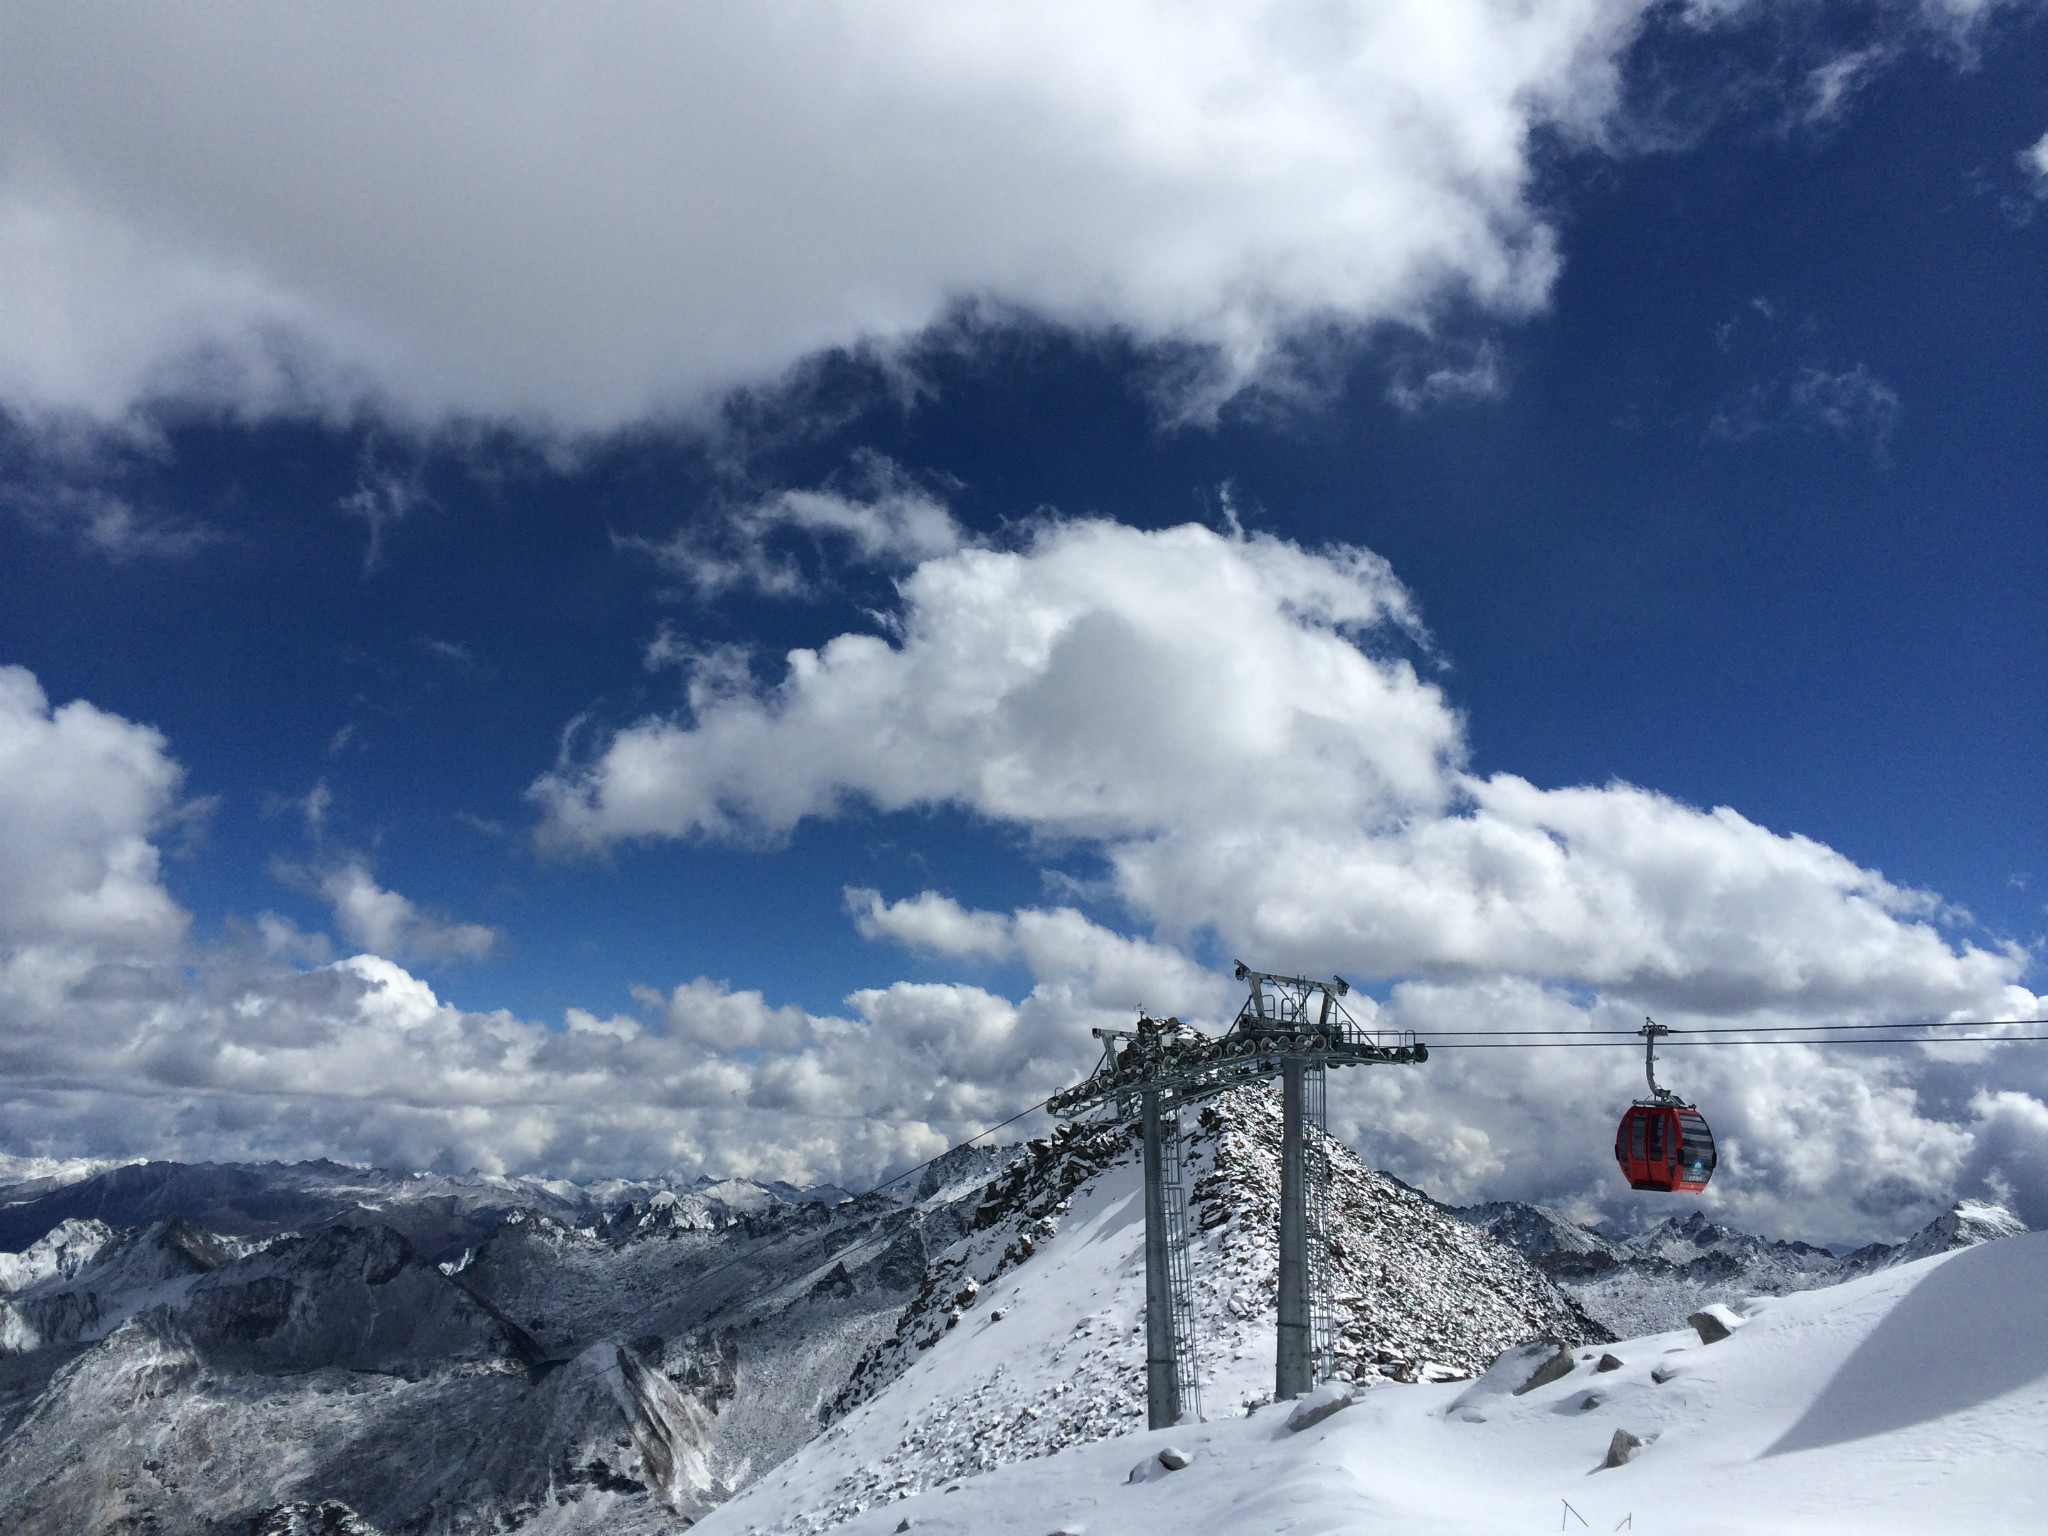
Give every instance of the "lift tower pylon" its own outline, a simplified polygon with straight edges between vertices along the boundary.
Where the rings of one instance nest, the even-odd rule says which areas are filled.
[[[1220,1037],[1207,1037],[1177,1020],[1141,1017],[1133,1030],[1096,1029],[1105,1051],[1092,1076],[1047,1101],[1054,1115],[1093,1110],[1101,1119],[1139,1123],[1144,1151],[1147,1293],[1147,1396],[1150,1427],[1164,1427],[1200,1410],[1178,1130],[1181,1107],[1246,1083],[1280,1075],[1283,1089],[1279,1326],[1276,1354],[1276,1398],[1296,1397],[1328,1377],[1335,1361],[1334,1285],[1329,1262],[1329,1162],[1324,1132],[1325,1074],[1328,1065],[1422,1063],[1429,1052],[1412,1034],[1371,1032],[1360,1027],[1341,1006],[1349,985],[1251,971],[1240,962],[1235,970],[1250,992],[1232,1028]]]

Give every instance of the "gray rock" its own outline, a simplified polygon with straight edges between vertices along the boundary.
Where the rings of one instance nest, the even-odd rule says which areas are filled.
[[[1157,1459],[1161,1466],[1170,1471],[1180,1470],[1190,1465],[1192,1458],[1190,1453],[1178,1447],[1169,1446],[1159,1451]]]
[[[1330,1382],[1305,1395],[1296,1402],[1287,1421],[1288,1431],[1297,1433],[1317,1425],[1356,1401],[1356,1392],[1342,1382]]]
[[[1615,1468],[1626,1464],[1638,1454],[1643,1444],[1640,1438],[1624,1429],[1616,1429],[1611,1439],[1604,1463],[1605,1468]]]
[[[1574,1357],[1570,1347],[1560,1343],[1552,1355],[1520,1386],[1514,1389],[1514,1395],[1522,1395],[1563,1378],[1571,1373],[1575,1365]]]
[[[1621,1369],[1624,1362],[1609,1352],[1601,1356],[1595,1368],[1597,1372],[1610,1372]]]
[[[1703,1344],[1711,1344],[1731,1337],[1731,1331],[1721,1319],[1708,1310],[1691,1314],[1685,1321],[1697,1331]]]

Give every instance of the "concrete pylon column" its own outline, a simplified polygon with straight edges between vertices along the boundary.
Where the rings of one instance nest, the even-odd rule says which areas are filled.
[[[1162,1113],[1157,1088],[1142,1093],[1142,1128],[1144,1189],[1148,1428],[1157,1429],[1178,1424],[1182,1412],[1176,1361],[1175,1321],[1169,1265]]]
[[[1313,1389],[1314,1373],[1308,1245],[1307,1181],[1304,1100],[1305,1057],[1289,1056],[1282,1060],[1283,1120],[1280,1197],[1276,1402],[1292,1399]]]

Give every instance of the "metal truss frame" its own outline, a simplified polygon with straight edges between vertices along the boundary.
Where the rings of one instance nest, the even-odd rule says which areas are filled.
[[[1333,1371],[1336,1330],[1334,1275],[1329,1248],[1332,1218],[1325,1087],[1329,1066],[1423,1063],[1428,1049],[1409,1032],[1370,1031],[1357,1024],[1340,1003],[1350,988],[1340,977],[1327,982],[1253,971],[1238,962],[1236,976],[1249,984],[1248,997],[1228,1032],[1211,1038],[1175,1019],[1140,1018],[1133,1029],[1097,1029],[1104,1056],[1091,1076],[1047,1101],[1052,1113],[1140,1122],[1144,1144],[1147,1280],[1148,1418],[1154,1429],[1179,1422],[1184,1413],[1199,1413],[1199,1383],[1180,1158],[1179,1115],[1183,1107],[1240,1086],[1279,1075],[1283,1084],[1279,1304],[1275,1397],[1284,1400],[1310,1390]]]

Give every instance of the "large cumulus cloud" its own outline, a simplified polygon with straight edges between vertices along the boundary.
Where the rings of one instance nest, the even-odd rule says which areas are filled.
[[[1362,1017],[1450,1043],[1452,1030],[1632,1025],[1651,987],[1665,1023],[1798,1022],[1844,1008],[1869,1017],[1961,1008],[2013,1015],[2037,1003],[2017,982],[2024,958],[1944,937],[1939,906],[1813,844],[1625,788],[1573,790],[1540,815],[1467,780],[1457,715],[1398,649],[1421,633],[1399,583],[1371,557],[1185,529],[1154,535],[1094,523],[1046,526],[1026,550],[946,555],[908,578],[899,638],[856,648],[852,685],[838,693],[836,664],[793,668],[813,698],[736,683],[698,698],[700,719],[646,722],[630,817],[607,819],[618,747],[542,782],[555,836],[582,847],[651,834],[761,839],[801,817],[946,799],[1103,848],[1140,929],[1152,898],[1124,854],[1168,841],[1251,847],[1280,832],[1331,840],[1362,871],[1390,861],[1475,914],[1451,946],[1414,921],[1373,928],[1386,885],[1331,883],[1308,855],[1274,891],[1324,889],[1342,911],[1326,928],[1313,901],[1265,902],[1242,934],[1226,887],[1176,886],[1170,912],[1235,940],[1285,936],[1317,971],[1402,962],[1381,1003],[1353,994]],[[53,708],[30,674],[0,674],[0,846],[11,874],[0,978],[0,1114],[12,1153],[218,1157],[334,1155],[398,1165],[589,1173],[701,1170],[857,1181],[926,1156],[1073,1079],[1093,1058],[1089,1028],[1124,1023],[1138,1005],[1217,1025],[1234,1011],[1234,986],[1179,943],[1113,929],[1067,906],[979,912],[937,892],[847,891],[849,919],[868,938],[971,966],[1022,965],[1032,982],[1020,999],[968,979],[866,988],[823,1015],[708,977],[638,991],[634,1013],[540,1022],[450,1006],[390,956],[366,953],[322,965],[319,944],[275,919],[201,947],[162,882],[157,842],[177,821],[182,773],[160,734],[80,701]],[[2048,1157],[2048,1075],[2020,1044],[1854,1053],[1806,1048],[1668,1052],[1687,1089],[1713,1107],[1729,1169],[1706,1203],[1747,1224],[1837,1239],[1899,1232],[1959,1188],[2041,1208]],[[1383,1163],[1452,1197],[1519,1195],[1621,1214],[1606,1156],[1606,1112],[1631,1092],[1639,1063],[1624,1050],[1442,1051],[1426,1069],[1343,1073],[1332,1086],[1333,1124]],[[1535,827],[1570,876],[1512,877],[1517,861],[1457,855],[1424,871],[1428,829],[1489,819]],[[1083,691],[1069,720],[1043,681],[1072,635],[1109,634],[1096,690],[1127,705],[1109,712]],[[1193,665],[1220,737],[1174,725],[1146,688]],[[718,751],[674,753],[675,739],[722,729],[758,732],[752,788]],[[917,768],[899,782],[874,755],[838,751],[887,716]],[[1172,782],[1174,757],[1144,744],[1198,748],[1217,787]],[[1605,893],[1596,917],[1559,898],[1560,879]],[[932,711],[906,713],[905,667]],[[1608,814],[1636,835],[1585,835]]]
[[[161,956],[183,935],[188,919],[159,883],[160,850],[151,839],[171,818],[182,776],[160,733],[77,701],[53,710],[34,675],[19,666],[0,667],[0,881],[0,945],[9,966],[24,969],[46,964],[67,973],[83,960]]]
[[[492,930],[423,912],[353,860],[308,883],[334,900],[337,932],[372,949],[323,965],[328,942],[269,914],[214,943],[191,943],[188,916],[163,885],[158,839],[178,824],[183,773],[160,733],[80,701],[53,707],[31,673],[0,669],[0,1140],[8,1153],[223,1157],[331,1155],[398,1165],[594,1173],[704,1170],[857,1180],[932,1154],[1071,1080],[1093,1054],[1088,1027],[1125,1022],[1136,1003],[1191,1012],[1221,1003],[1218,980],[1170,949],[1105,931],[1069,909],[1005,920],[1005,944],[1020,944],[1036,985],[1018,1001],[970,984],[902,983],[851,994],[843,1014],[815,1014],[706,977],[638,994],[638,1012],[603,1018],[573,1007],[553,1025],[449,1006],[393,956],[477,953],[496,939]]]
[[[681,718],[648,718],[617,733],[592,760],[553,771],[534,786],[553,846],[592,848],[649,836],[773,840],[802,820],[861,802],[884,811],[950,804],[1042,834],[1093,840],[1130,908],[1173,934],[1208,931],[1284,966],[1343,964],[1371,977],[1519,974],[1597,986],[1709,1013],[1804,1006],[1902,1018],[2006,1007],[2026,956],[1945,937],[1939,904],[1807,838],[1773,833],[1726,807],[1703,811],[1629,785],[1541,789],[1513,776],[1468,773],[1463,725],[1450,700],[1403,649],[1421,635],[1410,598],[1383,560],[1354,547],[1311,551],[1277,538],[1185,526],[1153,533],[1088,519],[1044,523],[1019,550],[968,550],[927,561],[902,582],[895,636],[852,633],[789,655],[784,676],[761,686],[731,680]]]
[[[109,417],[164,394],[258,412],[374,399],[413,415],[509,415],[598,428],[777,370],[818,349],[915,333],[956,302],[984,300],[1204,350],[1208,399],[1260,374],[1302,327],[1425,321],[1445,299],[1513,315],[1542,303],[1557,265],[1554,236],[1530,198],[1532,136],[1545,127],[1589,137],[1613,106],[1617,62],[1639,26],[1646,0],[1405,0],[1317,5],[1095,3],[722,7],[654,5],[359,8],[336,4],[153,12],[89,5],[11,7],[0,20],[0,402]]]
[[[928,560],[906,577],[883,629],[792,653],[779,678],[722,671],[677,715],[643,719],[535,783],[545,842],[563,852],[675,837],[771,844],[803,819],[952,805],[1104,859],[1109,887],[1157,955],[1212,945],[1264,965],[1385,982],[1384,1023],[1425,1031],[1634,1026],[1646,1011],[1685,1026],[2033,1017],[2026,951],[1972,940],[1961,915],[1816,841],[1626,784],[1541,788],[1513,775],[1469,772],[1463,723],[1430,663],[1428,637],[1396,576],[1371,553],[1189,526],[1151,533],[1096,520],[1045,521],[1013,549],[964,549]],[[1716,1106],[1732,1170],[1708,1201],[1739,1219],[1827,1236],[1856,1236],[1921,1218],[1961,1182],[2032,1184],[2031,1119],[2005,1092],[2027,1073],[2017,1046],[1974,1048],[1979,1098],[1929,1092],[1939,1053],[1753,1046],[1675,1053],[1687,1089]],[[1641,1062],[1626,1051],[1443,1052],[1425,1073],[1355,1074],[1332,1092],[1339,1124],[1403,1173],[1461,1197],[1513,1193],[1616,1214],[1604,1116],[1638,1090]],[[1029,958],[1077,914],[975,912],[938,893],[854,891],[848,899],[862,933],[973,963]],[[1231,999],[1195,991],[1196,1017],[1225,1022]],[[1098,929],[1089,942],[1107,958],[1115,938]]]

